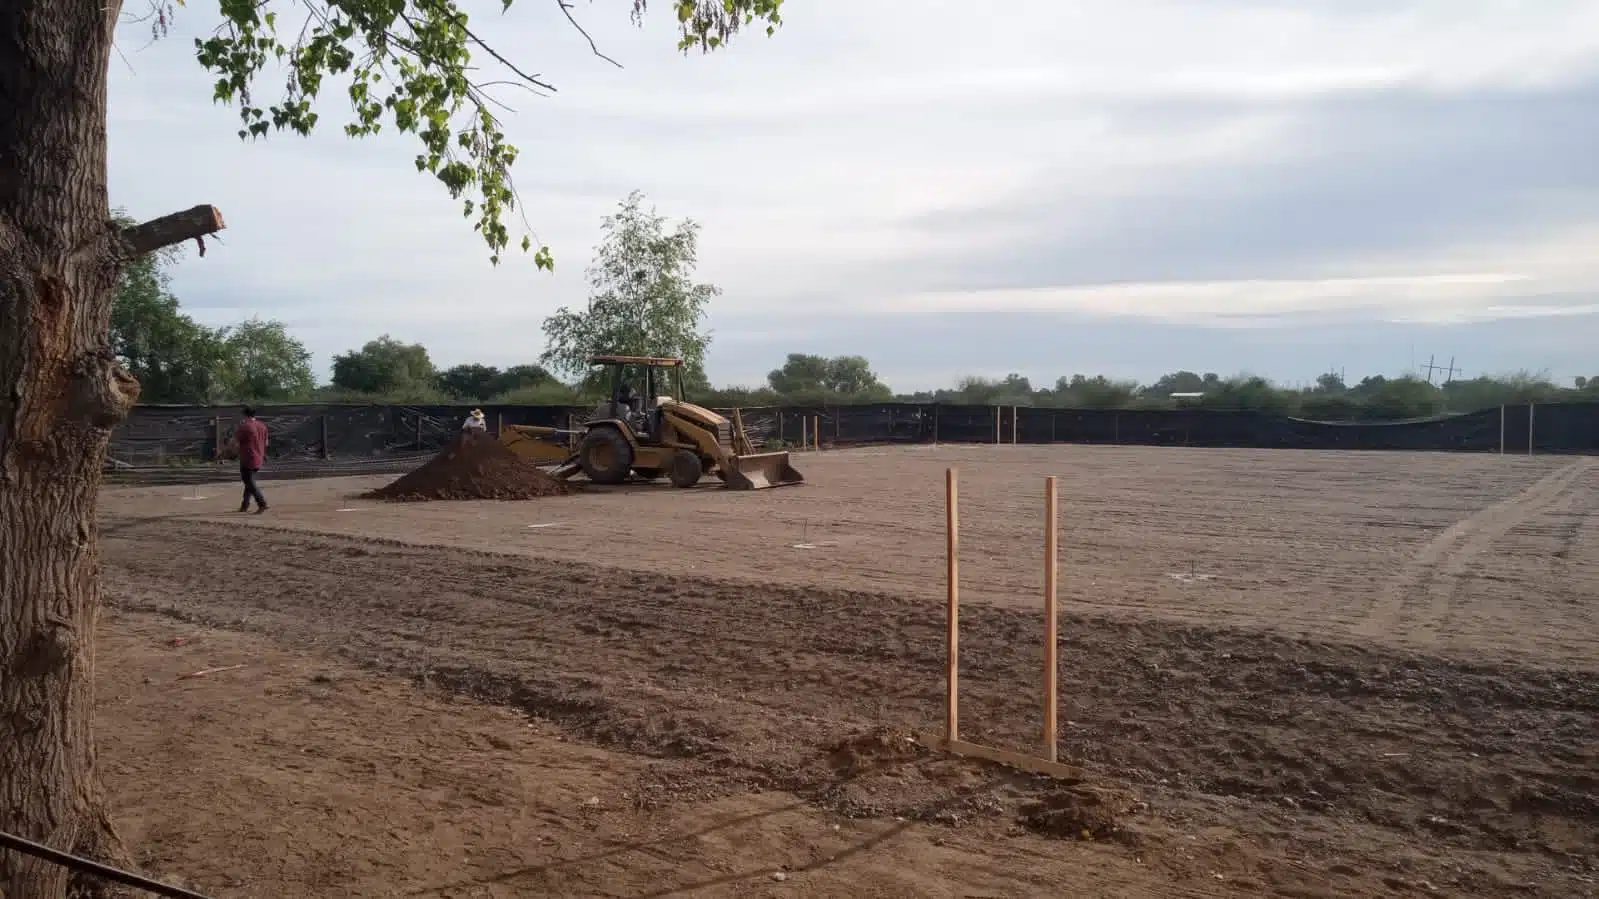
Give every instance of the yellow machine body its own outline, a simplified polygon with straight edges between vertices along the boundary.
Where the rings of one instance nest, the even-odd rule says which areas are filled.
[[[755,453],[736,413],[733,420],[711,410],[672,396],[655,396],[638,411],[614,397],[599,404],[580,432],[525,425],[506,426],[498,439],[514,452],[540,465],[554,465],[556,477],[569,478],[581,472],[593,483],[617,484],[632,476],[648,480],[666,476],[678,487],[693,487],[704,473],[714,475],[730,489],[749,490],[800,484],[805,479],[792,465],[787,451]],[[681,367],[681,360],[644,357],[600,356],[590,361],[598,365],[643,367],[648,369]]]

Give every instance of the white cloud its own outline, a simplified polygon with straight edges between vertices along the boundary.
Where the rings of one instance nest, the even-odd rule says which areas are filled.
[[[178,270],[176,285],[185,304],[219,325],[251,313],[285,319],[324,357],[383,332],[426,342],[441,361],[513,361],[537,354],[543,315],[584,298],[583,268],[602,217],[631,189],[641,187],[665,214],[703,223],[701,275],[722,285],[711,368],[747,348],[779,357],[781,337],[749,321],[793,318],[795,296],[830,313],[803,332],[822,342],[850,332],[852,318],[908,313],[955,318],[999,310],[1108,315],[1179,324],[1290,322],[1310,310],[1351,319],[1458,321],[1584,308],[1579,300],[1533,303],[1534,293],[1599,287],[1586,260],[1599,215],[1556,190],[1544,219],[1508,225],[1483,212],[1476,237],[1351,251],[1330,245],[1285,276],[1279,255],[1232,220],[1227,277],[1170,277],[1161,266],[1185,248],[1161,236],[1146,253],[1140,240],[1180,219],[1202,229],[1212,199],[1181,192],[1196,183],[1250,196],[1262,168],[1319,159],[1316,175],[1386,166],[1389,148],[1435,139],[1403,122],[1378,124],[1353,157],[1314,110],[1397,93],[1455,98],[1584,85],[1599,54],[1599,2],[1540,0],[1534,16],[1525,2],[1181,0],[1020,0],[991,9],[960,0],[794,0],[776,37],[749,36],[711,57],[677,55],[665,4],[642,31],[630,27],[623,4],[578,6],[578,15],[622,71],[593,57],[553,4],[522,0],[503,16],[482,5],[480,30],[561,87],[554,99],[517,98],[507,130],[524,151],[516,172],[531,223],[557,254],[559,273],[544,276],[520,261],[491,270],[484,249],[441,188],[414,172],[412,144],[395,134],[353,143],[336,132],[345,112],[337,93],[327,96],[321,135],[241,145],[233,110],[209,104],[209,79],[193,61],[188,37],[211,26],[199,6],[179,9],[178,34],[143,51],[139,28],[125,35],[132,70],[112,59],[112,200],[148,217],[198,202],[216,202],[231,223],[222,247]],[[1075,246],[1091,256],[1130,246],[1127,277],[1053,275],[1035,290],[922,285],[914,274],[1009,249],[1008,268],[1037,267]],[[1592,131],[1553,122],[1527,139],[1524,165],[1592,139]],[[1048,223],[1023,212],[1046,188],[1063,192]],[[928,228],[927,216],[970,208],[952,227]],[[1433,146],[1442,179],[1459,144]],[[1482,188],[1476,171],[1458,174],[1462,195]],[[969,348],[953,345],[928,349],[949,357]]]

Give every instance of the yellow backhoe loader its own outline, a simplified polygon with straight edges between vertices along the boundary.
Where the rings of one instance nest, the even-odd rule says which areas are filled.
[[[505,426],[499,438],[507,447],[539,464],[555,465],[554,476],[564,479],[582,474],[595,484],[618,484],[633,476],[652,481],[665,475],[676,488],[694,487],[706,473],[716,476],[730,489],[751,490],[802,483],[804,477],[791,466],[787,451],[755,453],[735,412],[735,421],[682,399],[682,359],[605,355],[592,357],[589,364],[603,367],[610,398],[600,403],[580,430],[518,425]],[[642,380],[642,398],[635,389],[635,380]]]

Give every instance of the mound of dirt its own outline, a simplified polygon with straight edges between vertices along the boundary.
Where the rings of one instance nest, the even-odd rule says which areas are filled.
[[[876,728],[869,732],[848,737],[833,746],[828,756],[828,764],[840,775],[851,776],[918,758],[926,754],[927,750],[910,735],[887,728]]]
[[[364,494],[363,498],[397,501],[462,500],[482,499],[518,500],[570,494],[572,486],[551,476],[516,454],[492,437],[463,432],[431,460],[388,485]]]
[[[1122,828],[1117,818],[1116,799],[1101,792],[1080,787],[1063,787],[1050,792],[1037,801],[1022,807],[1022,820],[1031,829],[1041,834],[1058,838],[1088,840],[1127,840],[1131,835]]]

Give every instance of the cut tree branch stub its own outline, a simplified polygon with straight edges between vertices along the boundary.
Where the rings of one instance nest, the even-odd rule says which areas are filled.
[[[125,229],[122,234],[135,255],[143,255],[189,240],[196,240],[226,228],[220,209],[209,205],[200,205],[184,211],[171,214]]]

